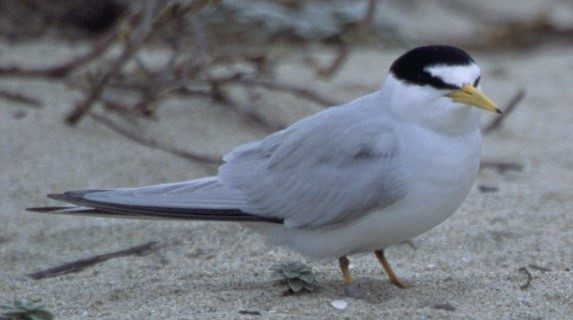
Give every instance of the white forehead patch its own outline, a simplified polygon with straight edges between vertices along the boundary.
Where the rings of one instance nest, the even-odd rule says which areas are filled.
[[[429,67],[424,68],[424,71],[428,72],[434,77],[442,79],[445,83],[461,87],[464,83],[468,83],[472,84],[480,75],[480,68],[475,64],[473,63],[469,65],[456,66],[448,65],[436,65]]]

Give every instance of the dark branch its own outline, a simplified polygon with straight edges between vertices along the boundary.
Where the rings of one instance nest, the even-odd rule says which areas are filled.
[[[363,31],[368,29],[372,26],[373,18],[374,20],[374,15],[376,11],[376,7],[378,3],[378,0],[369,0],[369,1],[360,26]]]
[[[322,68],[318,68],[318,74],[322,77],[328,78],[331,77],[339,71],[344,64],[348,58],[350,51],[347,43],[343,41],[339,46],[336,56],[329,66]]]
[[[117,124],[110,119],[100,115],[90,112],[89,116],[93,119],[111,129],[117,133],[133,141],[150,148],[167,152],[179,157],[189,160],[196,161],[208,164],[215,164],[219,165],[223,163],[219,157],[205,155],[194,153],[176,148],[162,145],[158,141],[148,138],[141,137]]]
[[[145,255],[159,249],[157,242],[154,241],[122,250],[78,260],[60,265],[58,266],[34,273],[28,274],[30,278],[37,280],[59,276],[71,273],[77,273],[93,265],[115,258],[133,255]]]
[[[526,94],[525,89],[520,89],[513,97],[507,105],[502,114],[500,114],[488,125],[482,130],[483,134],[487,134],[501,127],[502,123],[515,108],[524,98]]]
[[[42,68],[32,69],[28,69],[17,65],[9,66],[0,66],[0,76],[6,76],[30,78],[62,78],[67,76],[71,72],[83,65],[98,57],[107,50],[110,45],[117,39],[117,32],[112,32],[96,43],[89,52],[71,59],[61,64]]]
[[[26,104],[32,107],[37,108],[42,108],[43,106],[42,102],[36,99],[17,93],[15,93],[0,89],[0,98],[15,102]]]
[[[517,270],[525,274],[527,277],[526,283],[520,286],[520,289],[524,290],[528,288],[530,285],[533,277],[527,268],[528,267],[522,267]]]
[[[508,171],[522,171],[523,169],[523,165],[519,163],[515,162],[493,161],[482,161],[480,164],[480,170],[486,168],[492,168],[497,169],[499,173],[504,173]]]
[[[251,79],[237,78],[238,79],[231,80],[244,85],[262,87],[273,90],[276,90],[292,94],[315,102],[316,103],[326,107],[338,105],[336,101],[331,100],[316,93],[306,88],[287,84],[283,84],[269,81],[265,80]]]

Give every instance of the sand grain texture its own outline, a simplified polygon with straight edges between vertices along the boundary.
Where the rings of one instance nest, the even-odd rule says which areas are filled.
[[[319,290],[313,294],[279,297],[269,281],[270,265],[303,258],[285,249],[266,249],[259,236],[232,223],[222,224],[107,220],[99,218],[78,218],[43,215],[24,211],[25,207],[53,204],[44,194],[74,189],[143,185],[201,177],[213,173],[215,168],[190,162],[133,143],[87,119],[74,128],[65,126],[62,119],[77,96],[67,93],[62,86],[42,81],[0,81],[1,88],[15,89],[46,101],[46,108],[34,110],[0,100],[0,163],[2,168],[0,202],[0,303],[23,298],[41,300],[62,319],[291,319],[308,318],[493,319],[564,319],[572,315],[573,288],[572,273],[573,148],[570,135],[573,130],[573,65],[569,48],[545,48],[521,55],[474,54],[482,68],[482,90],[503,105],[520,87],[527,90],[526,98],[500,129],[484,138],[484,160],[522,163],[523,171],[501,173],[493,169],[482,170],[471,194],[456,214],[440,226],[414,239],[413,246],[404,244],[389,249],[387,255],[399,275],[414,287],[403,291],[390,285],[372,255],[352,258],[354,275],[363,298],[345,298],[336,262],[310,262],[318,278]],[[200,100],[179,100],[162,107],[158,122],[149,122],[145,128],[150,135],[191,150],[222,155],[238,145],[264,136],[265,132],[223,107]],[[344,102],[375,89],[400,50],[361,49],[356,52],[332,82],[317,82],[297,57],[281,66],[282,81],[308,85]],[[168,246],[150,255],[114,259],[77,273],[38,281],[27,278],[26,274],[73,260],[129,247],[149,241],[157,241]],[[297,99],[264,94],[258,103],[260,109],[288,123],[318,110]],[[34,42],[20,47],[1,46],[0,62],[17,61],[30,63],[37,54],[53,55],[54,60],[76,49]],[[349,302],[347,309],[337,310],[329,304],[339,298]],[[521,268],[526,266],[533,277],[528,288],[520,289],[527,279]],[[494,186],[498,192],[479,193],[478,186]],[[293,109],[277,110],[263,106],[293,104]],[[24,110],[25,116],[14,117],[14,113]]]

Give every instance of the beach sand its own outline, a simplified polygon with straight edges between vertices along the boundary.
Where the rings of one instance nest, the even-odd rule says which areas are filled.
[[[573,245],[573,107],[573,64],[570,47],[537,48],[528,53],[473,54],[482,69],[482,90],[503,107],[519,89],[526,89],[526,97],[499,130],[484,137],[483,160],[491,162],[512,162],[523,166],[520,170],[500,171],[491,167],[481,170],[475,186],[458,212],[444,223],[404,244],[387,249],[387,257],[400,277],[413,286],[405,291],[390,285],[373,255],[351,257],[353,274],[362,298],[346,298],[336,261],[309,261],[286,249],[265,247],[259,236],[235,223],[136,221],[44,215],[24,211],[26,207],[58,204],[44,195],[76,189],[145,185],[197,178],[213,174],[217,167],[195,163],[135,144],[86,117],[76,128],[63,125],[63,116],[80,96],[68,93],[62,85],[48,81],[0,80],[0,87],[20,91],[45,101],[45,107],[37,110],[0,100],[0,187],[0,304],[19,299],[38,299],[61,319],[333,319],[389,319],[565,319],[573,315],[572,249]],[[143,123],[144,132],[169,144],[202,153],[222,155],[242,143],[264,137],[268,132],[228,108],[198,99],[170,101],[159,110],[157,120]],[[333,81],[319,81],[296,54],[279,67],[279,80],[310,87],[343,103],[378,88],[390,64],[403,50],[364,49],[357,49]],[[305,261],[312,267],[319,283],[316,292],[282,297],[270,281],[270,266],[292,260]],[[26,274],[64,263],[133,246],[155,240],[164,247],[147,255],[116,258],[75,273],[42,280],[31,280]],[[267,91],[256,102],[255,108],[287,124],[321,109],[303,100]],[[34,42],[16,47],[2,45],[0,63],[19,62],[35,65],[37,55],[47,55],[46,63],[61,61],[81,48]],[[334,309],[329,303],[339,298],[349,302],[345,310]],[[526,288],[527,276],[524,267],[533,276]],[[484,115],[483,124],[488,123],[494,115]]]

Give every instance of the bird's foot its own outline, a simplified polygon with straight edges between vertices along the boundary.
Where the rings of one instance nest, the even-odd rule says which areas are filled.
[[[397,278],[394,279],[390,278],[390,283],[401,289],[406,289],[411,288],[411,285],[402,281]]]
[[[405,289],[410,288],[410,285],[404,283],[397,277],[384,255],[384,251],[382,250],[378,250],[374,252],[376,257],[380,263],[383,267],[391,283],[396,286],[402,289]]]

